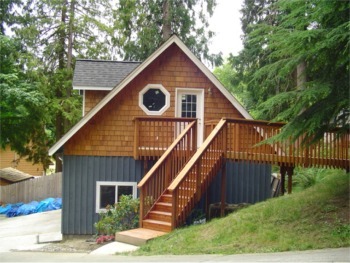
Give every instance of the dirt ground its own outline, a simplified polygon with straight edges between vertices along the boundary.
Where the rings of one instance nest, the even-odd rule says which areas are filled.
[[[41,248],[36,250],[37,251],[43,252],[72,253],[89,253],[98,248],[102,246],[107,244],[108,243],[98,244],[97,244],[94,237],[90,237],[92,238],[75,238],[64,240],[60,242],[55,243],[51,243]]]

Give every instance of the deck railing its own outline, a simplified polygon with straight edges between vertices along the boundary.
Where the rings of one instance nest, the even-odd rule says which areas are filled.
[[[280,133],[281,129],[285,124],[283,123],[274,123],[263,121],[257,121],[241,119],[227,119],[227,158],[238,160],[248,160],[256,162],[261,162],[284,166],[323,167],[349,169],[350,134],[337,135],[335,131],[325,133],[323,138],[316,144],[305,146],[302,145],[302,136],[295,141],[287,140],[283,142],[260,143]]]
[[[159,158],[168,148],[178,136],[186,126],[196,119],[190,118],[181,118],[147,117],[136,117],[134,120],[135,127],[134,132],[134,159],[151,159],[155,160]]]
[[[225,161],[226,137],[225,120],[221,120],[212,133],[207,138],[202,145],[185,166],[171,184],[168,188],[168,190],[172,195],[172,228],[175,228],[185,222],[186,218],[195,206],[195,205],[200,199],[202,195],[208,188],[213,178],[215,177]]]
[[[195,119],[184,128],[180,134],[156,163],[138,184],[138,188],[140,189],[140,219],[141,225],[143,219],[154,204],[164,192],[176,176],[182,169],[197,149],[197,121]]]

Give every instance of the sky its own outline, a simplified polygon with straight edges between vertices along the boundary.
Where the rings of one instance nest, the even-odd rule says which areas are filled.
[[[224,59],[228,57],[230,53],[237,55],[239,51],[243,48],[241,39],[240,38],[243,33],[241,29],[241,25],[240,18],[241,16],[239,11],[241,8],[243,0],[217,0],[217,5],[212,16],[209,21],[209,27],[212,31],[216,32],[216,36],[212,39],[212,43],[210,47],[211,52],[214,53],[222,52]]]

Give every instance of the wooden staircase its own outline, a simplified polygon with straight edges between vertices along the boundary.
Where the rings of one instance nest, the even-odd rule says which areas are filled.
[[[142,221],[143,228],[149,229],[166,232],[170,232],[172,229],[171,225],[172,209],[172,194],[170,194],[167,190],[159,199],[148,213],[145,218]]]
[[[223,122],[208,137],[199,149],[195,146],[196,138],[190,136],[195,134],[189,128],[180,135],[176,141],[151,169],[139,184],[140,192],[140,227],[157,231],[170,232],[175,228],[185,223],[186,219],[209,186],[212,180],[218,173],[224,163],[224,141],[222,132]],[[187,156],[182,153],[189,149],[193,149]],[[177,164],[174,170],[174,164]],[[180,167],[177,163],[181,163]],[[183,145],[180,147],[176,146]]]

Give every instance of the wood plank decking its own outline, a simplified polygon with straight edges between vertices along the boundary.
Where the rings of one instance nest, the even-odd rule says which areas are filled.
[[[167,234],[168,233],[149,229],[142,228],[136,228],[138,229],[134,229],[120,232],[116,233],[115,237],[115,241],[121,242],[138,246],[145,244],[148,241],[157,237]]]

